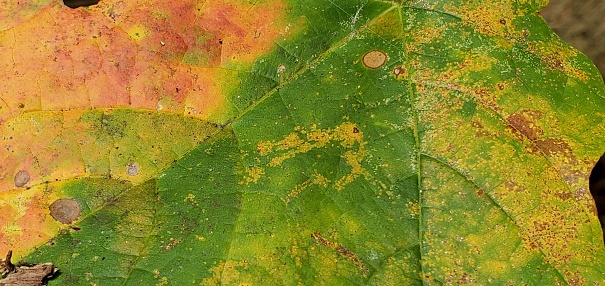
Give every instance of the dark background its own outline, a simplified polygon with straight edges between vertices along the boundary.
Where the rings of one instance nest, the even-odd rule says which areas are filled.
[[[601,72],[601,74],[605,74],[605,0],[551,0],[547,7],[540,12],[553,30],[566,42],[579,50],[590,58]]]

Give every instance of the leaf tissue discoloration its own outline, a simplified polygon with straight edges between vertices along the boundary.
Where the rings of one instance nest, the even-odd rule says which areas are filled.
[[[21,187],[25,186],[30,180],[30,176],[28,171],[24,170],[20,170],[15,176],[14,178],[14,182],[15,186],[20,188]]]
[[[336,143],[340,147],[346,150],[340,155],[343,160],[348,165],[348,173],[334,181],[334,186],[336,190],[342,190],[357,178],[360,177],[373,181],[371,174],[365,168],[362,163],[367,154],[365,147],[366,143],[363,138],[364,134],[354,123],[349,122],[345,122],[334,128],[318,129],[314,125],[309,130],[298,127],[294,133],[290,133],[281,140],[277,141],[260,141],[257,146],[257,151],[263,160],[268,160],[267,167],[277,167],[283,164],[287,160],[315,149],[331,147]],[[261,174],[259,167],[248,168],[248,175],[246,182],[256,182]],[[295,193],[299,192],[294,190],[292,191]]]
[[[605,284],[605,248],[588,189],[588,172],[603,151],[605,92],[602,80],[583,56],[560,41],[535,11],[546,1],[452,1],[282,0],[132,1],[104,0],[89,8],[72,10],[47,0],[6,5],[0,16],[0,93],[0,252],[11,249],[29,261],[51,261],[70,272],[55,278],[53,284],[222,285],[402,285],[478,284],[509,285]]]
[[[72,198],[62,198],[55,201],[49,206],[50,214],[54,219],[64,224],[69,224],[75,221],[79,218],[82,211],[82,207],[78,201]]]

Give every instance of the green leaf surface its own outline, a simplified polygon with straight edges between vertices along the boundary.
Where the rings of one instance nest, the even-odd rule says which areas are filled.
[[[560,41],[537,12],[546,1],[322,1],[227,1],[189,2],[124,8],[111,1],[82,10],[74,25],[95,26],[93,14],[116,10],[127,20],[118,24],[136,44],[139,53],[152,53],[151,59],[177,65],[166,79],[161,68],[155,71],[161,80],[178,82],[176,92],[149,88],[164,95],[149,108],[132,103],[91,104],[90,109],[72,107],[58,110],[43,104],[26,113],[12,109],[3,125],[3,144],[26,155],[1,151],[7,164],[0,207],[12,206],[21,215],[37,209],[42,237],[25,241],[22,255],[27,262],[53,262],[62,273],[48,285],[452,285],[456,284],[501,285],[605,285],[605,251],[602,233],[588,186],[589,173],[603,151],[605,92],[601,76],[586,57]],[[55,198],[74,197],[83,208],[78,220],[69,226],[53,222],[46,208]],[[271,24],[286,32],[267,41],[263,38],[273,30],[254,21],[232,28],[218,19],[255,19],[256,7],[273,7]],[[14,247],[25,223],[0,216],[4,248]],[[189,93],[183,102],[220,102],[200,112],[179,103],[181,76],[203,93]],[[60,158],[46,169],[30,169],[18,159],[30,155]],[[158,49],[171,44],[167,36],[156,42],[155,32],[182,38],[189,48],[166,53]],[[170,34],[144,21],[144,11],[153,11],[153,19],[168,19]],[[14,188],[13,175],[20,169],[30,170],[26,188]],[[220,37],[224,57],[199,43]],[[43,139],[52,133],[54,137],[38,149],[11,144]],[[203,20],[214,5],[226,9],[215,22]],[[128,84],[157,83],[153,76],[139,70],[149,81],[133,76]],[[20,194],[39,203],[34,208],[13,198]],[[205,11],[186,24],[178,22],[197,9]],[[229,46],[231,33],[240,37],[242,46]],[[198,80],[206,74],[215,82],[204,87]],[[3,31],[1,37],[17,30],[28,21]],[[107,57],[121,51],[119,47],[103,54]],[[233,12],[250,6],[248,14]],[[130,98],[143,95],[131,90]]]

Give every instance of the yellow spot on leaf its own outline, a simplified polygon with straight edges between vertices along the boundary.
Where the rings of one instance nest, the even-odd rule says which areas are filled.
[[[190,193],[191,194],[189,194],[185,197],[184,202],[189,202],[195,205],[197,205],[197,201],[195,199],[195,195]]]
[[[155,285],[158,286],[168,285],[169,282],[167,277],[162,277],[158,283]]]
[[[146,38],[150,35],[150,33],[145,27],[139,26],[134,26],[129,29],[128,30],[127,32],[130,38],[131,38],[138,41],[139,40]]]

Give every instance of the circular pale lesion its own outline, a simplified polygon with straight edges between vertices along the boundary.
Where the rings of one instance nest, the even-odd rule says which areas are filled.
[[[387,54],[382,51],[377,50],[373,50],[368,52],[363,56],[362,61],[364,65],[365,66],[371,69],[375,69],[379,68],[385,64],[387,59]]]
[[[21,170],[15,175],[14,179],[14,183],[16,187],[20,187],[19,188],[24,186],[29,182],[30,178],[29,172],[25,170]]]
[[[50,214],[54,219],[64,224],[69,224],[77,220],[81,214],[82,210],[80,203],[76,200],[72,198],[62,198],[55,201],[49,206]]]
[[[136,162],[132,162],[127,166],[126,171],[126,173],[130,176],[135,176],[139,174],[141,169],[140,165]]]

